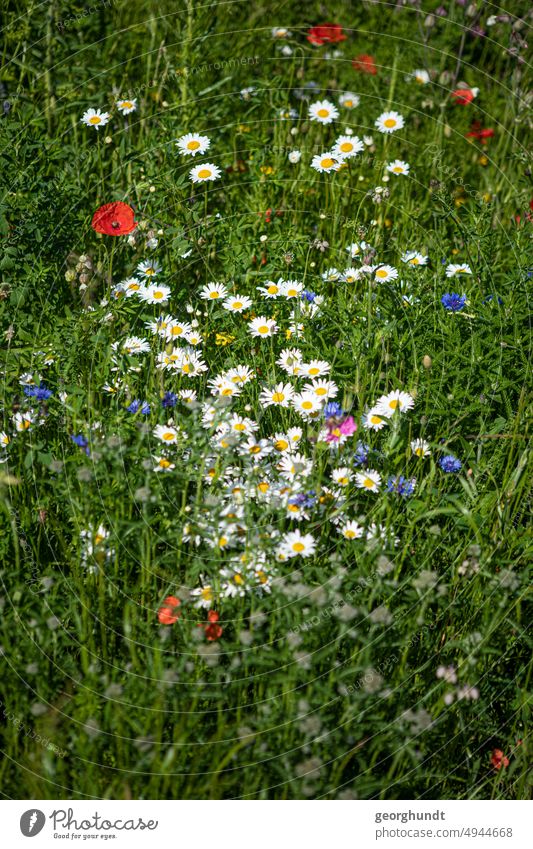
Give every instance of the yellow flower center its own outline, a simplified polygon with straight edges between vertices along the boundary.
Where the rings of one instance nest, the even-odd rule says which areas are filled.
[[[298,553],[304,551],[305,547],[303,543],[299,542],[295,542],[292,546],[292,550]]]
[[[171,464],[167,459],[163,458],[161,460],[160,458],[158,465],[162,468],[168,468],[172,465]]]
[[[101,118],[98,116],[93,116],[89,119],[89,123],[93,125],[96,125],[100,123],[101,122]]]
[[[317,115],[322,118],[325,118],[329,116],[329,110],[325,108],[322,108],[318,110]]]
[[[327,394],[327,389],[323,387],[317,387],[315,390],[315,394],[318,396],[323,396]]]
[[[388,405],[390,409],[395,410],[399,405],[399,401],[398,399],[394,399],[390,401]]]
[[[350,152],[353,148],[353,144],[350,142],[345,142],[340,145],[340,150],[345,153]]]
[[[198,178],[202,179],[206,179],[210,177],[211,173],[210,169],[203,168],[198,171]]]
[[[227,545],[228,541],[227,537],[221,536],[218,541],[218,544],[221,548]]]
[[[364,487],[369,488],[373,488],[375,484],[375,482],[371,479],[366,477],[363,483]]]
[[[335,160],[329,157],[327,157],[321,160],[321,167],[326,168],[330,168],[335,164]]]
[[[258,486],[259,491],[263,493],[267,492],[269,490],[270,486],[268,482],[261,482]]]
[[[258,328],[258,332],[261,334],[268,334],[269,330],[269,328],[267,325],[263,325]]]
[[[202,600],[207,601],[211,601],[213,597],[213,593],[211,587],[204,587],[201,592],[201,596]]]
[[[170,432],[165,432],[163,435],[163,439],[166,441],[172,441],[175,437],[174,433]]]
[[[320,371],[320,369],[316,367],[313,367],[309,369],[309,375],[314,376],[318,375]]]
[[[307,410],[309,410],[313,408],[313,405],[311,401],[306,401],[302,402],[302,409]]]
[[[345,538],[349,539],[353,539],[355,536],[355,532],[352,530],[346,530],[344,533]]]
[[[246,430],[246,426],[242,423],[236,423],[234,426],[234,430],[240,432],[242,432]]]
[[[277,286],[273,284],[267,288],[268,295],[269,294],[274,295],[272,294],[277,294],[278,290],[278,286]]]
[[[217,291],[213,291],[209,293],[209,298],[214,299],[216,299],[220,297],[220,293]]]
[[[285,450],[289,447],[289,443],[287,441],[283,440],[277,440],[275,444],[275,449],[281,452]]]
[[[232,305],[233,309],[240,309],[243,307],[243,303],[240,301],[234,301]]]
[[[389,118],[384,121],[384,126],[388,128],[393,128],[396,124],[396,120],[392,118]]]
[[[285,397],[284,393],[280,392],[274,392],[272,396],[272,401],[275,403],[280,403],[284,401]]]
[[[173,326],[170,331],[171,336],[178,336],[182,334],[183,332],[183,327],[179,326]]]
[[[229,387],[222,390],[221,395],[226,397],[234,395],[233,394],[233,390]]]
[[[133,105],[132,102],[128,101],[122,101],[122,103],[120,105],[122,109],[128,109],[132,108]]]
[[[376,272],[376,277],[383,278],[384,278],[387,276],[387,272],[385,270],[381,269]]]
[[[160,291],[156,291],[153,295],[154,299],[159,299],[163,298],[164,295],[165,294]]]
[[[190,150],[196,150],[200,147],[200,143],[196,140],[192,140],[187,143],[187,149]]]

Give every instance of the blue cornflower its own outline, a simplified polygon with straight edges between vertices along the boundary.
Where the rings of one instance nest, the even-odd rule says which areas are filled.
[[[413,494],[416,486],[416,478],[408,479],[402,475],[394,477],[389,477],[387,484],[387,491],[396,493],[404,497],[408,497]]]
[[[178,395],[170,391],[166,391],[164,395],[161,402],[164,408],[173,407],[175,406],[178,400]]]
[[[132,401],[130,405],[126,409],[131,413],[136,413],[140,410],[141,414],[150,414],[150,405],[145,401],[141,401],[137,399]]]
[[[25,395],[29,397],[33,397],[40,401],[48,400],[52,396],[53,392],[47,388],[42,382],[39,387],[33,386],[25,386],[24,391]]]
[[[331,418],[336,418],[342,416],[343,412],[342,406],[334,401],[332,401],[327,403],[324,407],[323,412],[324,418],[328,419]]]
[[[365,465],[368,461],[370,450],[370,446],[362,442],[358,442],[356,448],[353,461],[355,466]]]
[[[88,441],[84,435],[80,434],[76,435],[72,434],[71,437],[72,441],[79,447],[84,450],[89,457],[89,449],[88,445],[89,445]]]
[[[441,301],[442,304],[448,311],[455,312],[462,310],[466,303],[466,295],[460,295],[457,293],[447,293],[442,296]]]
[[[461,461],[452,455],[448,455],[441,458],[438,462],[440,467],[444,472],[449,473],[456,473],[460,471],[462,467]]]
[[[309,303],[313,303],[317,295],[315,292],[304,290],[301,294],[301,298],[308,301]]]
[[[491,294],[485,298],[482,303],[485,304],[489,303],[494,300],[495,295]],[[503,300],[500,296],[496,296],[497,301],[498,305],[503,305],[504,301]]]

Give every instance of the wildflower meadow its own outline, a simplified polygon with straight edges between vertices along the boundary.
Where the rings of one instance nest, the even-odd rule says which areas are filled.
[[[527,799],[530,795],[531,606],[530,287],[533,274],[532,83],[528,45],[533,16],[529,2],[515,0],[507,10],[481,0],[338,0],[334,3],[155,0],[5,2],[0,93],[2,165],[0,289],[1,357],[0,485],[2,796],[21,799]]]

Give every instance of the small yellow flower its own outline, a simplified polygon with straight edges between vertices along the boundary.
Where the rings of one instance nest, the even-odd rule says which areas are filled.
[[[481,155],[478,160],[478,161],[481,166],[485,166],[487,165],[489,160],[488,160],[487,156],[483,155]]]
[[[265,174],[266,175],[270,175],[274,173],[274,170],[272,166],[261,166],[260,169],[261,173]]]
[[[246,133],[250,132],[250,127],[247,125],[242,124],[238,125],[238,131],[242,133]]]
[[[229,334],[220,333],[216,333],[215,340],[215,344],[218,346],[225,346],[230,344],[235,341],[235,337]]]

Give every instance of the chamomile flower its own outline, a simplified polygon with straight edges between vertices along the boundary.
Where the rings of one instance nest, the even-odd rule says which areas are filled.
[[[185,338],[192,331],[192,327],[188,322],[184,322],[172,317],[165,329],[165,337],[169,340],[177,340],[180,338]]]
[[[366,251],[370,250],[372,246],[363,241],[359,243],[354,242],[347,246],[346,249],[352,259],[354,259],[362,254]]]
[[[128,100],[127,98],[122,100],[118,100],[116,104],[118,110],[124,115],[130,114],[137,109],[137,100],[135,99]]]
[[[158,439],[162,442],[166,444],[175,444],[178,440],[178,431],[175,427],[167,425],[158,425],[154,428],[153,433],[154,437]]]
[[[289,349],[283,349],[280,354],[276,362],[288,375],[298,375],[302,373],[302,354],[298,349],[293,348]]]
[[[357,94],[348,91],[343,93],[339,98],[339,105],[345,108],[352,109],[358,106],[360,102],[360,98]]]
[[[188,405],[194,404],[197,400],[197,395],[196,391],[192,390],[178,390],[177,394],[181,402]]]
[[[417,267],[427,265],[428,261],[428,256],[415,251],[409,251],[404,253],[401,257],[401,261],[406,264]]]
[[[302,389],[303,391],[315,394],[318,399],[322,401],[325,401],[336,397],[338,393],[338,388],[334,381],[321,379],[315,379],[303,385]]]
[[[341,135],[336,140],[331,152],[337,159],[346,159],[355,157],[364,150],[364,144],[357,136]]]
[[[29,412],[22,413],[18,412],[12,417],[12,421],[14,425],[17,432],[24,432],[31,429],[34,419],[33,415]]]
[[[161,265],[154,261],[149,260],[141,262],[137,267],[137,270],[139,274],[146,278],[149,278],[158,274],[162,269]]]
[[[394,132],[404,127],[404,119],[397,111],[388,111],[383,113],[376,119],[375,124],[376,128],[382,133],[389,134]]]
[[[239,449],[240,456],[248,456],[258,460],[262,459],[272,452],[272,447],[267,439],[256,439],[251,436]]]
[[[311,534],[302,534],[299,530],[295,530],[286,534],[282,539],[279,549],[279,552],[285,557],[291,558],[297,556],[307,557],[311,556],[315,553],[316,545],[314,538]]]
[[[240,416],[234,412],[229,422],[229,430],[239,435],[243,434],[248,436],[254,433],[258,428],[258,423],[249,418]]]
[[[90,108],[85,111],[80,120],[88,126],[93,126],[96,130],[108,123],[110,116],[108,112],[103,112],[99,109]]]
[[[322,401],[313,393],[309,392],[295,393],[292,399],[292,406],[303,418],[316,417],[322,406]]]
[[[155,465],[153,470],[156,472],[167,472],[171,471],[175,469],[175,464],[173,463],[167,458],[163,456],[154,456]]]
[[[226,372],[226,379],[236,384],[246,384],[255,378],[255,373],[249,366],[243,365],[237,365],[239,366],[233,367]]]
[[[169,287],[160,285],[151,285],[142,289],[139,294],[140,299],[150,304],[167,304],[171,291]]]
[[[355,520],[350,520],[339,525],[338,530],[343,537],[348,540],[359,539],[363,536],[364,532],[364,528],[359,525]]]
[[[350,483],[352,479],[353,475],[352,471],[347,467],[341,467],[332,470],[332,479],[337,486],[343,487],[347,487]]]
[[[464,263],[462,264],[452,264],[447,264],[446,271],[446,277],[451,278],[457,275],[462,274],[472,274],[472,271],[469,265]]]
[[[261,393],[259,400],[261,407],[275,406],[286,407],[289,407],[294,394],[294,389],[290,384],[281,382],[272,388],[264,388]]]
[[[313,156],[311,163],[311,167],[320,173],[329,173],[333,171],[338,171],[342,164],[341,160],[332,155],[334,154],[327,152]]]
[[[419,458],[425,457],[430,455],[430,447],[428,442],[420,438],[410,441],[410,445],[413,455]]]
[[[321,274],[321,278],[326,282],[337,282],[341,279],[342,275],[340,271],[335,267],[329,268]]]
[[[214,589],[209,585],[193,589],[190,594],[195,599],[194,606],[198,608],[209,609],[211,608],[215,597]]]
[[[313,360],[309,363],[305,364],[301,363],[301,374],[314,378],[317,378],[329,373],[332,367],[325,361],[319,360]]]
[[[406,412],[414,407],[414,400],[409,394],[400,390],[395,390],[385,395],[380,397],[376,403],[376,409],[379,414],[389,418],[394,414],[397,409],[400,412]]]
[[[237,294],[237,295],[227,297],[223,303],[223,308],[230,312],[240,313],[249,308],[252,304],[252,300],[246,296]]]
[[[126,297],[130,297],[136,295],[140,293],[144,287],[144,284],[140,282],[136,277],[131,277],[121,282],[120,286],[125,294]]]
[[[0,447],[5,448],[9,445],[10,441],[11,441],[10,438],[6,432],[2,431],[1,433],[0,431]]]
[[[274,319],[270,319],[263,316],[260,316],[250,321],[248,325],[249,331],[253,337],[259,337],[264,338],[272,336],[278,332],[278,328]]]
[[[207,136],[191,133],[184,135],[177,139],[176,144],[179,150],[182,155],[193,156],[197,154],[202,154],[206,152],[210,146],[210,140]]]
[[[132,336],[125,339],[121,347],[122,352],[129,355],[137,355],[149,352],[150,350],[150,345],[147,339],[134,336]]]
[[[289,280],[287,281],[281,281],[280,290],[280,295],[289,299],[292,298],[296,298],[303,292],[304,288],[304,284],[297,281]]]
[[[227,291],[226,287],[222,284],[213,283],[209,283],[201,289],[199,294],[201,298],[207,300],[211,300],[224,299],[227,295]]]
[[[363,426],[365,429],[378,431],[387,425],[386,417],[379,413],[376,407],[374,407],[363,416]]]
[[[387,282],[394,279],[398,278],[398,270],[390,265],[381,265],[376,268],[375,273],[375,279],[380,282]]]
[[[185,335],[186,340],[190,345],[195,346],[202,344],[203,339],[200,333],[195,330],[189,330]]]
[[[320,101],[317,101],[309,105],[309,117],[311,121],[315,121],[322,124],[329,124],[339,117],[339,113],[334,104],[327,100]]]
[[[195,166],[189,171],[190,180],[194,183],[199,183],[213,181],[221,177],[221,172],[219,168],[211,163],[207,163]]]
[[[414,79],[419,85],[427,85],[430,81],[430,76],[427,70],[421,69],[416,69],[406,76],[406,80]]]
[[[370,469],[363,472],[356,473],[355,478],[355,484],[358,488],[373,492],[377,492],[379,489],[381,481],[381,475],[376,470]]]
[[[348,267],[344,272],[342,276],[344,282],[350,283],[354,283],[358,281],[361,275],[360,270],[352,267]]]
[[[410,169],[410,165],[404,161],[397,159],[388,164],[386,167],[387,172],[391,173],[397,176],[402,176],[400,175],[408,176]]]
[[[256,287],[257,289],[263,297],[271,299],[278,298],[281,294],[281,289],[283,282],[281,278],[277,284],[272,281],[266,281],[265,285]]]

